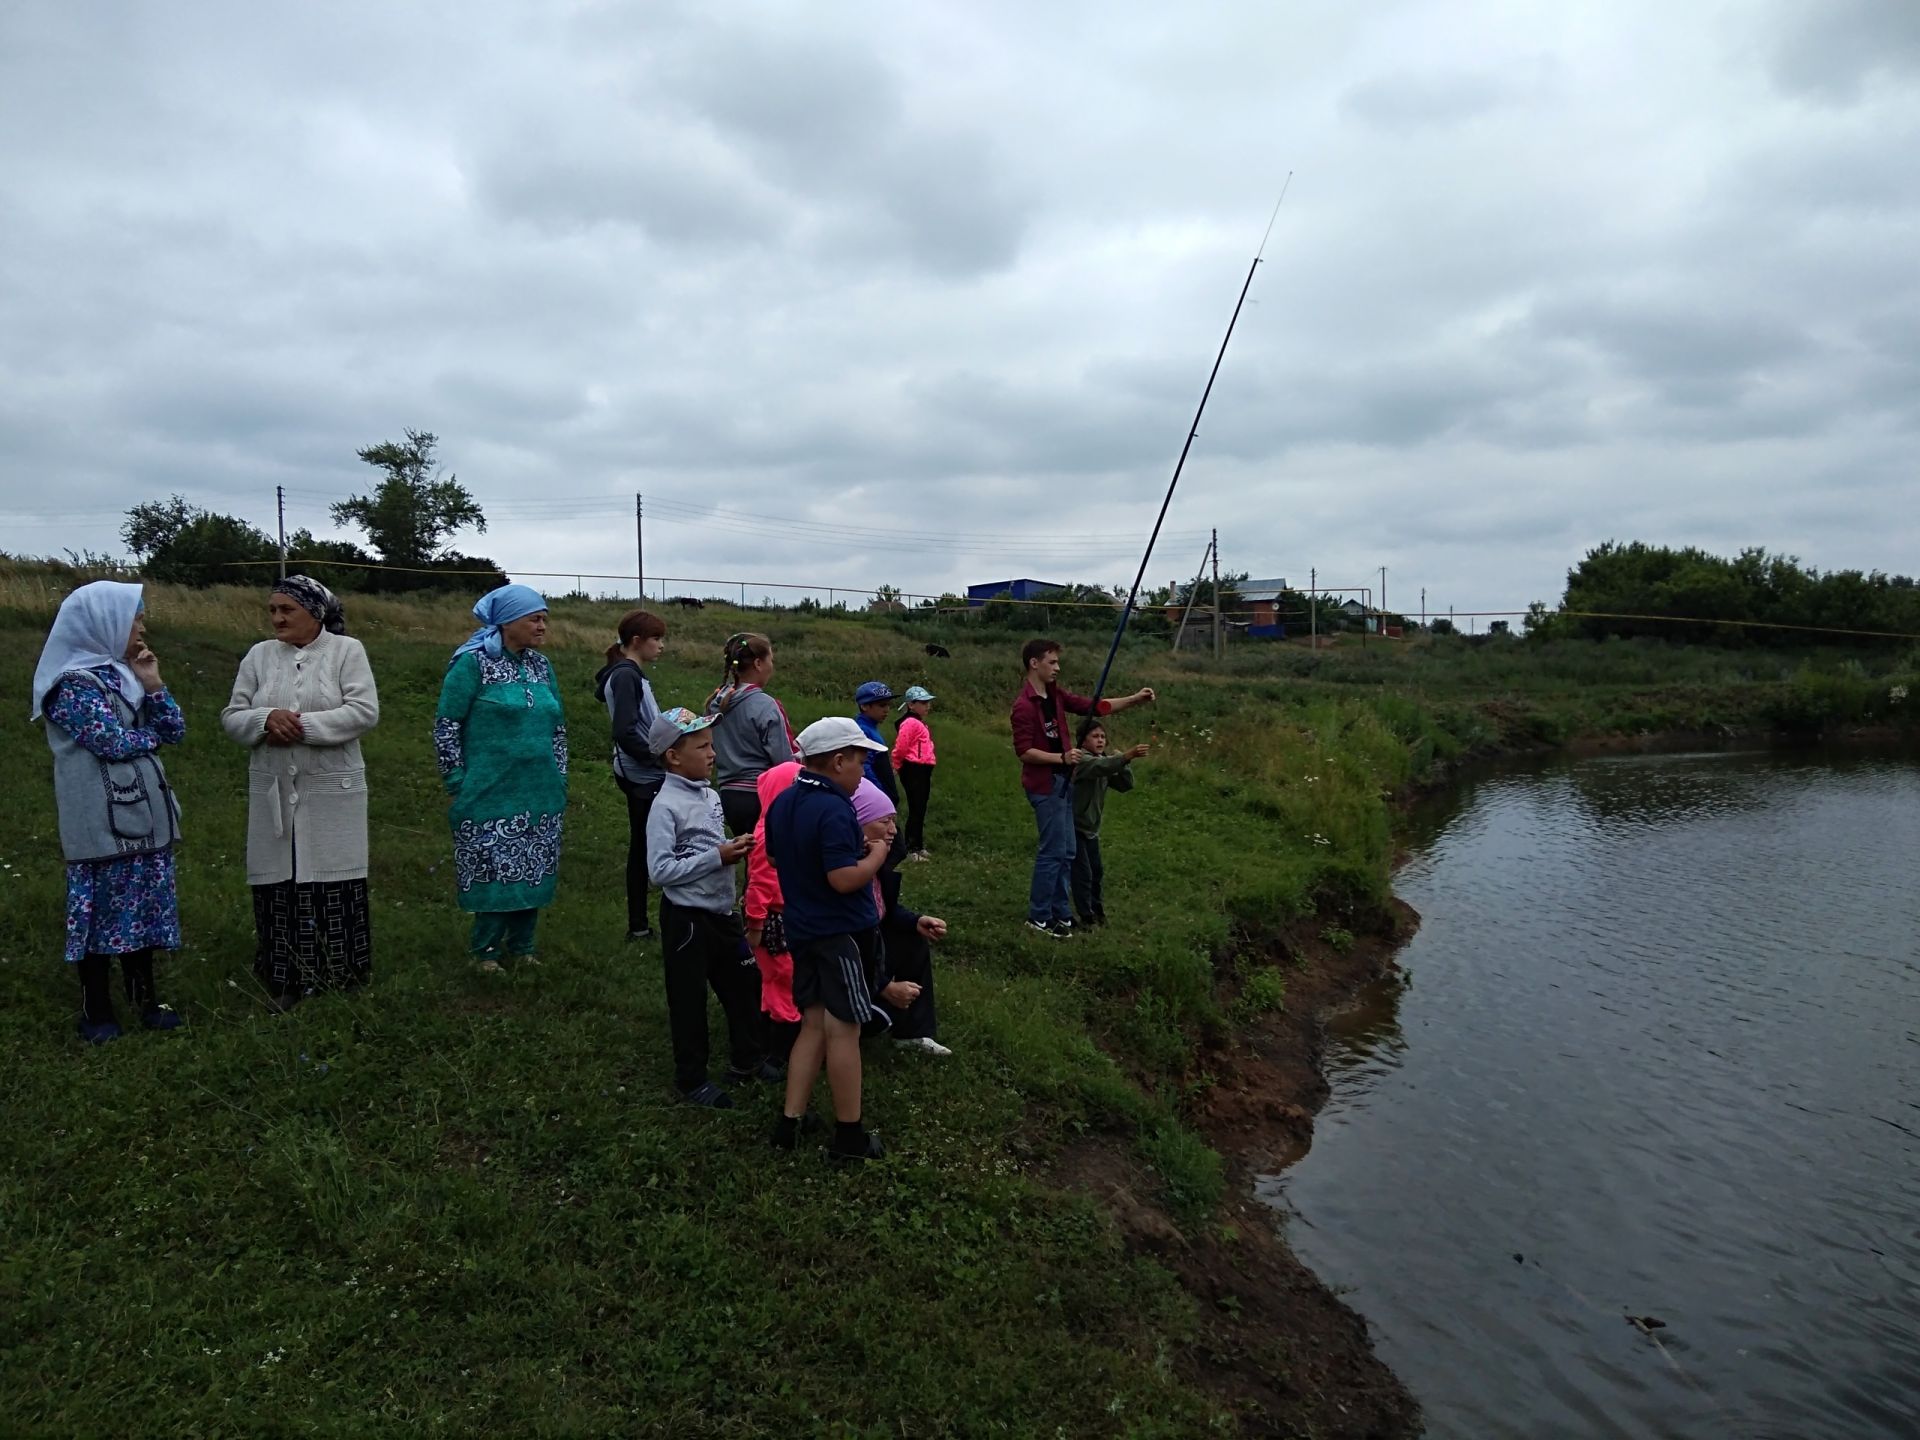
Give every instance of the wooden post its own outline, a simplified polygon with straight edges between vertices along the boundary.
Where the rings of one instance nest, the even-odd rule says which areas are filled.
[[[1213,642],[1214,658],[1218,661],[1223,658],[1222,603],[1220,587],[1216,528],[1212,531],[1210,545],[1212,564],[1213,594]]]
[[[636,491],[636,557],[639,604],[645,606],[644,582],[644,547],[643,496]]]
[[[1311,632],[1310,647],[1317,652],[1317,568],[1312,568],[1310,572],[1310,600]]]

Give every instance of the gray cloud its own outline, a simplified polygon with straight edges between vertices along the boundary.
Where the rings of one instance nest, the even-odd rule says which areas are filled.
[[[1792,0],[1773,58],[1773,75],[1785,90],[1825,103],[1848,104],[1858,100],[1868,83],[1920,74],[1920,9],[1902,0]]]
[[[368,483],[355,448],[426,427],[498,521],[473,547],[526,570],[623,573],[635,490],[661,501],[650,551],[666,574],[950,587],[1012,562],[1109,581],[1132,572],[1131,545],[1081,536],[1147,530],[1280,177],[1297,172],[1169,521],[1183,535],[1221,525],[1235,569],[1362,580],[1380,567],[1464,610],[1551,597],[1583,549],[1608,537],[1792,549],[1818,564],[1912,569],[1920,525],[1901,501],[1920,415],[1920,276],[1913,265],[1920,117],[1911,6],[1795,3],[1730,23],[1645,1],[1441,14],[1409,2],[1311,18],[1244,4],[1192,19],[1157,7],[575,6],[477,0],[458,19],[362,1],[272,13],[226,0],[181,9],[23,1],[0,13],[0,227],[0,549],[111,548],[118,509],[172,489],[265,523],[276,483],[290,489],[294,522],[326,531],[326,503]],[[910,538],[742,528],[723,511],[901,530]],[[1168,550],[1155,579],[1192,563]]]

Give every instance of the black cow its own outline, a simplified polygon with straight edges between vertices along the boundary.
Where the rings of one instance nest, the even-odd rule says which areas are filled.
[[[951,659],[950,653],[946,647],[933,643],[927,643],[924,648],[926,655],[932,658]]]

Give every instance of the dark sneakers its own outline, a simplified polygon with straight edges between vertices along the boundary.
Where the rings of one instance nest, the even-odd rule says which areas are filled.
[[[627,943],[635,943],[648,941],[654,938],[654,930],[650,927],[637,930],[628,930],[626,937]]]
[[[1042,922],[1029,919],[1024,925],[1028,931],[1057,940],[1072,938],[1072,925],[1070,921],[1056,921]]]
[[[85,1042],[92,1045],[101,1045],[120,1039],[123,1033],[121,1026],[115,1020],[89,1021],[83,1014],[78,1023],[79,1033]]]
[[[712,1081],[708,1081],[693,1089],[678,1092],[682,1101],[690,1105],[704,1108],[725,1109],[734,1108],[734,1101],[726,1091]]]
[[[738,1085],[757,1081],[763,1083],[783,1083],[786,1077],[785,1067],[764,1057],[750,1069],[739,1069],[729,1066],[726,1075],[728,1080]]]
[[[836,1134],[824,1149],[829,1162],[844,1165],[883,1159],[886,1152],[878,1137],[867,1132],[857,1123],[851,1127],[852,1134],[846,1133],[849,1127],[836,1124]]]

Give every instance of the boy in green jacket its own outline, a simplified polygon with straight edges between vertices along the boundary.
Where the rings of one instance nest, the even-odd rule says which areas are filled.
[[[1079,729],[1078,746],[1086,755],[1073,771],[1073,807],[1076,845],[1071,874],[1072,894],[1083,928],[1105,924],[1103,885],[1104,871],[1099,838],[1107,790],[1129,791],[1134,787],[1130,762],[1148,756],[1149,746],[1140,743],[1123,752],[1108,754],[1108,737],[1102,720],[1091,716]]]

